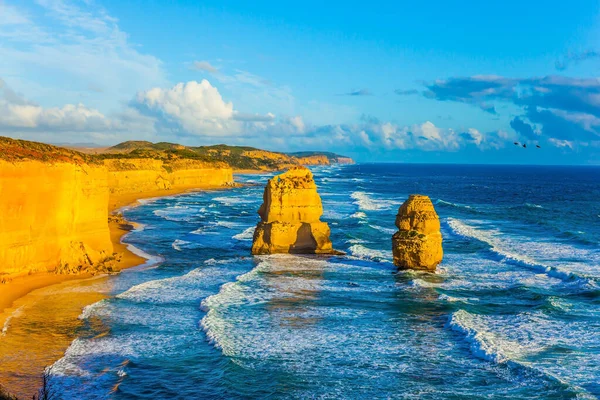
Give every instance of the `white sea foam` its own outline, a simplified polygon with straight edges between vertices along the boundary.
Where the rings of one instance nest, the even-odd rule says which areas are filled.
[[[234,229],[240,226],[241,226],[241,224],[236,222],[221,220],[220,220],[213,223],[215,226],[228,228],[229,229]]]
[[[360,211],[351,215],[351,218],[362,219],[366,219],[367,217],[367,216],[364,212]]]
[[[214,258],[212,258],[204,261],[205,264],[207,265],[211,265],[230,264],[235,263],[239,261],[240,260],[239,258],[235,258],[223,259],[218,260]]]
[[[310,296],[320,290],[322,284],[322,280],[305,278],[311,271],[319,275],[328,264],[324,260],[287,255],[259,256],[259,264],[253,269],[237,277],[235,281],[222,285],[218,293],[204,299],[201,304],[201,308],[207,313],[200,323],[210,342],[228,356],[240,355],[241,351],[259,351],[245,341],[260,340],[259,336],[254,338],[241,333],[239,325],[242,321],[230,313],[239,307],[264,303],[274,298],[299,298]],[[271,335],[274,331],[266,326],[262,329],[252,324],[252,332],[263,332],[259,335]],[[275,278],[264,281],[262,274],[274,274]],[[282,351],[272,346],[268,351]],[[244,323],[252,323],[245,318]]]
[[[190,244],[191,242],[186,241],[178,239],[172,243],[172,248],[178,251],[182,251],[182,247],[180,246],[184,246]]]
[[[376,199],[371,197],[371,194],[364,192],[360,191],[356,191],[351,194],[351,198],[355,200],[354,203],[358,206],[360,210],[367,211],[373,211],[386,210],[399,203],[396,201]]]
[[[491,246],[491,251],[502,257],[506,261],[510,261],[546,274],[569,282],[575,279],[583,279],[586,283],[596,286],[593,282],[587,280],[587,278],[600,279],[600,271],[598,267],[600,256],[597,251],[591,252],[560,243],[548,242],[522,237],[510,237],[497,230],[488,230],[477,228],[457,219],[448,218],[447,223],[455,234],[465,237],[474,238]],[[572,262],[576,258],[583,260],[580,262]],[[538,261],[538,257],[544,260]]]
[[[600,335],[599,327],[591,325],[585,321],[563,321],[551,318],[542,312],[528,312],[515,314],[487,316],[473,314],[460,309],[450,316],[447,326],[451,329],[464,335],[465,339],[470,345],[472,353],[477,357],[500,364],[511,363],[536,372],[550,379],[569,386],[578,393],[578,398],[595,398],[582,387],[591,385],[600,371],[600,363],[581,362],[587,358],[587,348],[598,348]],[[559,363],[552,357],[542,357],[533,362],[529,361],[537,354],[551,352],[553,348],[570,349],[569,356]],[[559,353],[564,356],[564,350]]]
[[[525,206],[529,208],[540,209],[545,208],[542,206],[537,204],[531,203],[525,203]]]
[[[391,251],[371,249],[366,247],[361,244],[355,244],[350,246],[348,250],[352,256],[361,259],[377,261],[389,261],[392,259],[392,255]]]
[[[368,225],[372,228],[379,231],[384,233],[390,235],[394,234],[396,231],[396,229],[387,228],[376,225]]]
[[[221,197],[217,197],[213,198],[213,201],[217,201],[226,206],[230,206],[244,204],[251,204],[256,203],[256,200],[252,198],[236,197],[227,197],[223,196]]]
[[[254,226],[253,226],[246,229],[242,232],[235,235],[232,238],[236,240],[245,241],[252,240],[255,228]]]
[[[457,208],[467,209],[471,210],[473,209],[472,206],[463,204],[450,202],[440,199],[439,198],[436,202],[437,205],[447,206]]]
[[[472,304],[479,301],[479,299],[477,298],[468,298],[462,297],[452,296],[445,294],[440,294],[439,297],[440,300],[445,301],[450,303],[454,303],[459,302],[467,304]]]
[[[163,262],[164,258],[160,256],[152,255],[142,250],[131,244],[127,244],[127,249],[132,253],[142,258],[146,259],[145,263],[136,267],[137,268],[131,268],[124,271],[140,270],[138,268],[143,268],[152,267]]]
[[[410,283],[411,286],[417,288],[436,288],[441,286],[441,282],[432,282],[421,279],[412,279]]]
[[[224,272],[216,273],[215,269],[208,267],[193,270],[184,275],[145,282],[134,286],[122,293],[117,295],[116,298],[140,303],[153,303],[157,304],[187,302],[202,295],[202,291],[199,289],[200,283],[205,284],[219,279],[223,279]],[[230,275],[236,271],[226,271]]]
[[[88,305],[84,307],[81,313],[78,317],[79,320],[85,320],[89,318],[94,315],[97,315],[99,310],[100,310],[105,307],[107,303],[106,298],[95,303]]]
[[[363,239],[354,238],[353,239],[349,239],[345,242],[347,243],[354,244],[364,244],[369,242]]]
[[[344,214],[334,210],[334,209],[330,208],[326,208],[323,213],[323,218],[326,220],[342,220],[346,218],[348,214]]]
[[[524,354],[519,343],[507,341],[492,332],[485,329],[485,324],[483,324],[472,314],[463,310],[459,310],[451,314],[448,325],[451,329],[465,335],[465,339],[470,343],[470,348],[474,355],[486,360],[498,363],[505,363],[513,358],[517,358]]]
[[[0,332],[0,337],[5,336],[8,331],[11,322],[13,318],[17,318],[21,316],[23,312],[23,305],[12,312],[10,316],[7,317],[5,321],[2,329]]]
[[[194,219],[197,214],[201,211],[198,209],[192,208],[188,206],[175,205],[175,206],[168,207],[163,209],[154,210],[153,213],[155,215],[169,221],[180,222],[188,222]]]
[[[105,355],[116,356],[123,358],[134,358],[142,356],[148,357],[157,356],[164,356],[177,351],[177,344],[180,338],[172,334],[167,333],[159,334],[147,334],[136,332],[114,336],[106,336],[99,338],[93,338],[89,339],[79,338],[75,339],[67,349],[63,357],[54,363],[48,370],[51,375],[58,376],[74,376],[91,378],[94,375],[86,369],[84,360]]]

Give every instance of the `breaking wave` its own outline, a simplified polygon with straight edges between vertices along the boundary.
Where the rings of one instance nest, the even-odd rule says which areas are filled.
[[[518,251],[528,247],[535,251],[537,255],[542,255],[546,257],[561,256],[561,252],[560,245],[553,243],[545,244],[541,242],[526,242],[500,235],[499,231],[492,231],[476,228],[454,218],[448,218],[447,222],[454,233],[460,236],[475,239],[490,246],[490,251],[501,257],[505,261],[512,262],[517,264],[546,274],[549,276],[566,281],[581,280],[585,283],[589,283],[595,286],[595,283],[579,273],[566,268],[567,263],[560,262],[560,266],[549,265],[539,262],[529,255]],[[566,256],[573,256],[567,252],[575,252],[578,250],[570,247],[562,249]],[[598,277],[591,276],[593,281]],[[579,268],[586,268],[584,264]],[[593,269],[589,270],[593,273]]]
[[[236,240],[245,241],[252,240],[253,238],[255,227],[250,227],[241,232],[231,237]]]
[[[352,257],[360,259],[376,261],[381,262],[390,262],[392,258],[392,251],[370,249],[366,247],[361,244],[354,244],[348,249]]]
[[[351,194],[351,198],[355,200],[354,204],[358,206],[360,210],[367,211],[373,211],[386,210],[399,203],[396,201],[384,200],[376,199],[372,198],[369,193],[358,191]]]

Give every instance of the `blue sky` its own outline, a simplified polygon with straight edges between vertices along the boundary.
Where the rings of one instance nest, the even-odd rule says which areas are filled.
[[[600,45],[599,4],[595,1],[409,2],[329,2],[221,1],[198,1],[0,0],[0,135],[57,143],[92,143],[107,145],[130,139],[179,142],[190,145],[223,143],[248,145],[280,151],[325,150],[348,154],[361,161],[588,164],[600,164]],[[528,143],[527,149],[513,142]]]

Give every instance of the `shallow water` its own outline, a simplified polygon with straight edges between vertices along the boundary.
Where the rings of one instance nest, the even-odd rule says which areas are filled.
[[[83,322],[79,337],[51,369],[53,386],[65,398],[403,398],[599,398],[600,386],[600,169],[591,167],[501,167],[374,164],[314,168],[325,211],[323,219],[330,224],[334,247],[348,253],[338,257],[249,256],[252,233],[267,176],[239,175],[239,180],[258,184],[226,191],[197,193],[155,200],[125,212],[128,218],[145,226],[129,235],[126,240],[146,252],[165,258],[160,266],[128,272],[110,278],[110,297],[85,308],[79,319]],[[437,274],[396,272],[391,262],[390,241],[397,207],[413,192],[430,195],[442,220],[445,258]]]

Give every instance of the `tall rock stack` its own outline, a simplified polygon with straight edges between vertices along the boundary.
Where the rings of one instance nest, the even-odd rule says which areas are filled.
[[[442,239],[439,218],[431,201],[428,196],[414,194],[410,196],[408,200],[403,203],[398,212],[395,223],[399,230],[392,236],[392,245],[394,264],[401,269],[409,269],[434,271],[443,258]]]
[[[329,226],[320,220],[323,210],[320,197],[317,192],[317,188],[310,170],[304,167],[294,167],[284,173],[276,176],[268,181],[263,194],[263,203],[258,212],[261,218],[255,230],[252,249],[252,254],[295,253],[308,254],[324,254],[333,253],[332,244],[329,238],[330,234]]]

